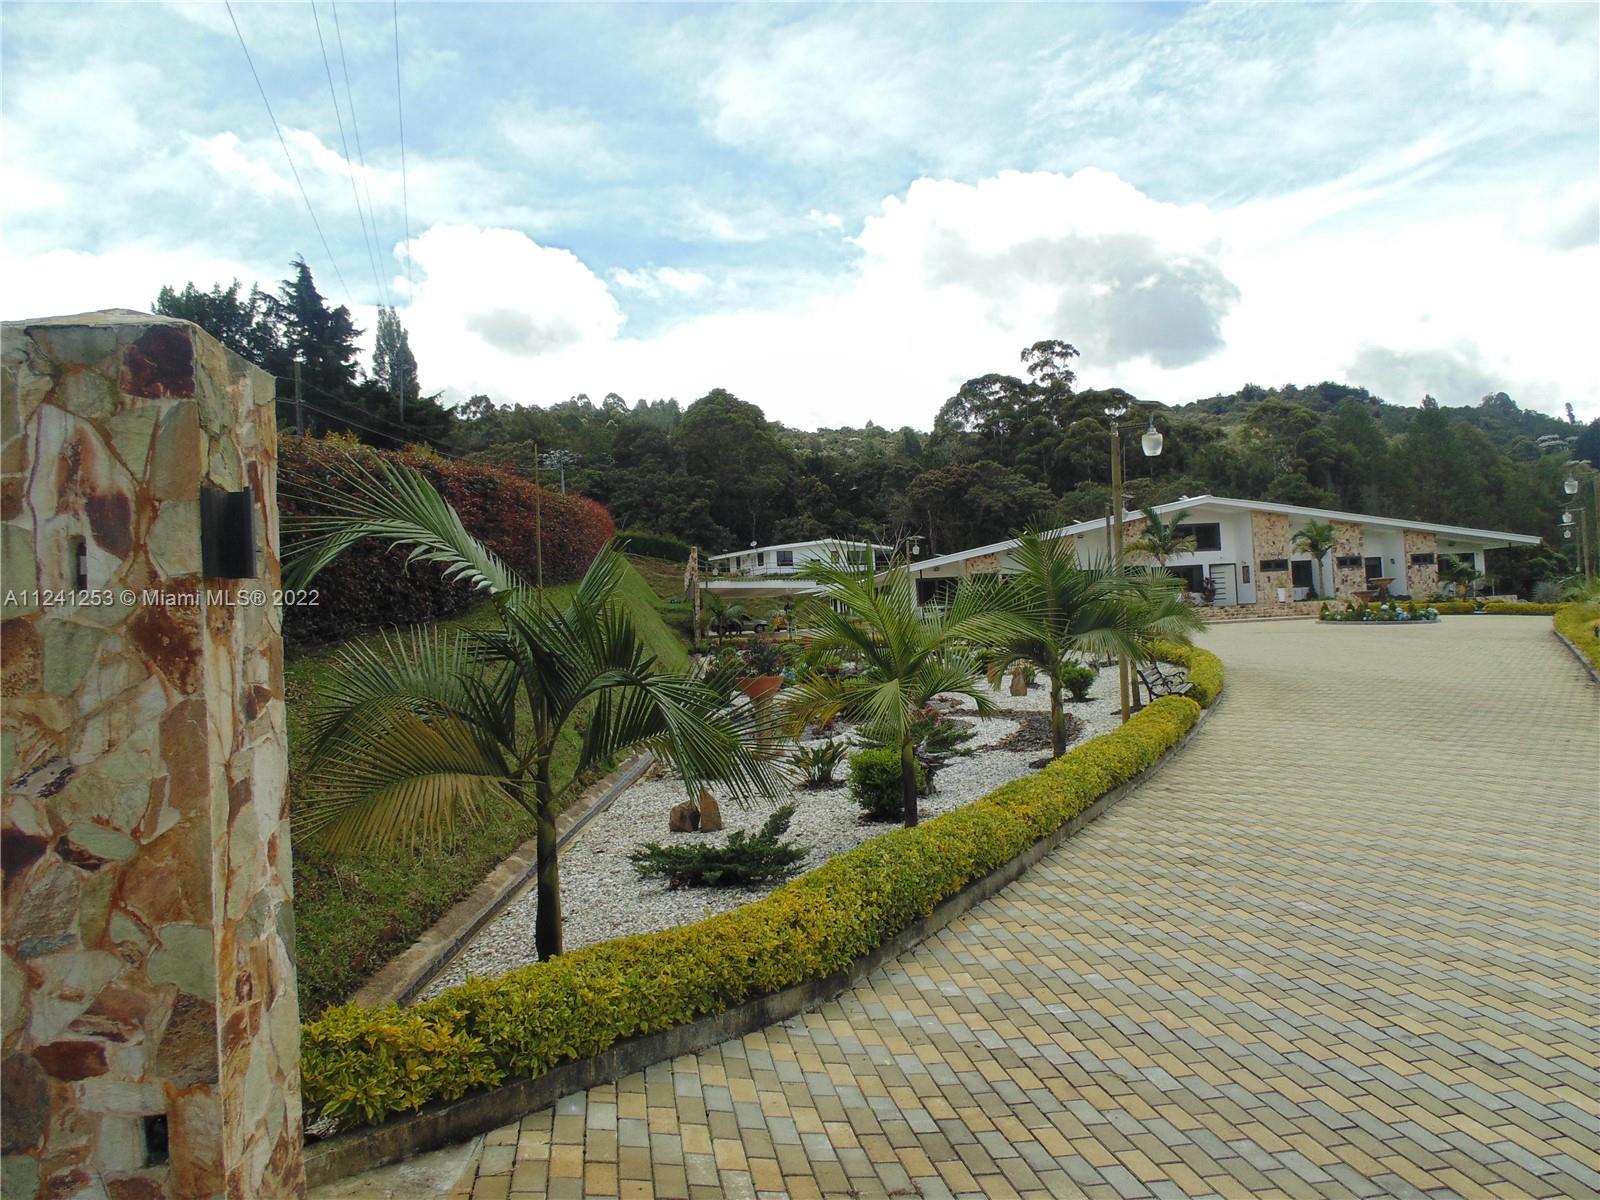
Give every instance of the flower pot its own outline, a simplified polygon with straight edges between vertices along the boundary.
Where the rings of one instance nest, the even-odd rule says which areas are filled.
[[[780,674],[749,677],[739,680],[738,685],[753,702],[765,701],[781,689],[784,677]]]

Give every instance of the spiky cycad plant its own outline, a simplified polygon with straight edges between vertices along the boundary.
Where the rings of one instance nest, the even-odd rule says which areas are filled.
[[[813,673],[798,682],[785,703],[785,713],[795,729],[842,715],[858,724],[871,739],[899,748],[905,826],[915,826],[918,818],[914,722],[918,713],[940,693],[970,697],[981,716],[993,712],[981,658],[973,647],[990,643],[997,634],[986,589],[962,587],[944,614],[921,613],[906,563],[897,560],[879,580],[872,571],[821,563],[809,564],[801,574],[821,584],[820,596],[803,601],[814,652],[852,657],[860,664],[858,673],[835,678]]]
[[[317,783],[296,824],[333,850],[440,838],[489,804],[516,803],[535,817],[537,852],[535,947],[540,960],[559,954],[563,944],[555,817],[585,771],[633,748],[653,747],[676,764],[691,794],[702,782],[722,781],[738,796],[774,794],[780,782],[755,737],[756,707],[730,705],[731,682],[663,670],[638,634],[620,593],[626,562],[609,544],[596,558],[568,600],[526,585],[466,529],[453,509],[417,471],[384,462],[374,471],[352,461],[341,493],[313,496],[327,514],[296,519],[285,582],[300,588],[353,544],[369,537],[410,551],[408,562],[428,562],[490,596],[496,621],[488,628],[454,632],[424,629],[386,639],[385,654],[357,644],[345,650],[328,692],[317,699],[310,722]],[[586,719],[578,761],[570,778],[556,778],[554,759],[558,737],[581,713]]]
[[[988,587],[994,598],[990,607],[1004,614],[997,639],[987,648],[986,656],[996,669],[1017,658],[1033,665],[1050,681],[1052,752],[1057,758],[1066,750],[1066,726],[1063,699],[1065,672],[1085,657],[1139,657],[1140,649],[1130,617],[1130,607],[1138,598],[1147,573],[1131,574],[1101,560],[1080,565],[1070,539],[1047,537],[1032,531],[1022,534],[1011,555],[1016,571]]]
[[[1146,523],[1140,534],[1127,545],[1130,552],[1148,557],[1163,569],[1170,558],[1196,550],[1196,539],[1191,535],[1177,533],[1178,528],[1191,515],[1190,510],[1184,509],[1172,514],[1165,522],[1152,506],[1145,506],[1141,510]]]

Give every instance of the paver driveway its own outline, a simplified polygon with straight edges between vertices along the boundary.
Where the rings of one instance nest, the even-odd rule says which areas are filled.
[[[817,1012],[575,1096],[489,1136],[459,1196],[1052,1196],[1589,1196],[1600,1192],[1597,881],[1600,859],[1600,694],[1538,618],[1454,617],[1431,629],[1346,629],[1294,622],[1215,628],[1206,641],[1227,663],[1229,692],[1200,735],[1142,789],[994,898]]]

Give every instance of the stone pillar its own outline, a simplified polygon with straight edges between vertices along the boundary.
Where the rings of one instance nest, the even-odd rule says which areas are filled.
[[[1269,606],[1277,603],[1276,589],[1283,588],[1292,599],[1292,576],[1287,567],[1290,551],[1290,524],[1288,515],[1276,512],[1251,510],[1251,532],[1256,571],[1255,584],[1255,606]],[[1267,560],[1282,560],[1285,564],[1284,569],[1275,571],[1260,570],[1260,563]]]
[[[1366,579],[1363,558],[1364,550],[1362,527],[1357,524],[1335,520],[1331,523],[1335,534],[1334,563],[1334,593],[1337,598],[1350,599],[1357,592],[1366,590]],[[1359,560],[1352,566],[1339,566],[1340,558],[1352,558]]]
[[[3,863],[4,869],[3,1192],[6,1197],[266,1199],[304,1194],[283,693],[272,379],[189,323],[120,310],[3,326],[3,491],[0,496],[3,567]],[[202,513],[228,509],[217,536],[202,537]]]
[[[1439,580],[1437,557],[1437,539],[1435,533],[1424,531],[1404,530],[1403,545],[1406,591],[1413,599],[1425,601],[1439,588]],[[1412,564],[1412,555],[1423,554],[1432,556],[1433,561],[1424,565]]]

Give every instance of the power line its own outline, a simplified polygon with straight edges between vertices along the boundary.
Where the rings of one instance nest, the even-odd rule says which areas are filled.
[[[352,117],[352,131],[354,135],[361,172],[363,189],[374,242],[381,251],[382,239],[376,222],[376,210],[370,194],[370,179],[364,159],[364,150],[360,136],[358,116],[354,105],[347,60],[342,41],[342,32],[337,9],[337,0],[332,0],[332,10],[347,98],[347,104]],[[382,290],[387,297],[387,286]],[[391,298],[388,306],[394,308]]]
[[[305,206],[342,288],[347,298],[351,294],[307,194],[294,163],[280,126],[276,118],[231,5],[231,0],[224,0],[225,6],[273,126]]]
[[[388,438],[402,445],[416,442],[417,438],[409,438],[353,420],[343,413],[322,408],[302,400],[303,407],[349,426],[377,436]],[[347,399],[335,395],[302,378],[302,386],[336,404],[343,405],[350,403]],[[435,450],[441,457],[464,462],[472,460],[440,450]],[[293,397],[279,396],[275,397],[279,403],[294,405]],[[292,377],[273,377],[280,382],[293,382]]]
[[[383,286],[380,281],[372,241],[368,234],[367,221],[362,208],[349,153],[349,148],[336,91],[315,1],[310,0],[319,46],[336,118],[346,168],[350,173],[349,177],[352,193],[374,282],[381,302],[386,302]]]
[[[394,35],[396,87],[399,141],[401,153],[404,233],[406,241],[406,265],[408,292],[408,301],[414,300],[414,287],[412,276],[407,169],[404,132],[400,49],[398,19],[398,0],[392,0]]]

